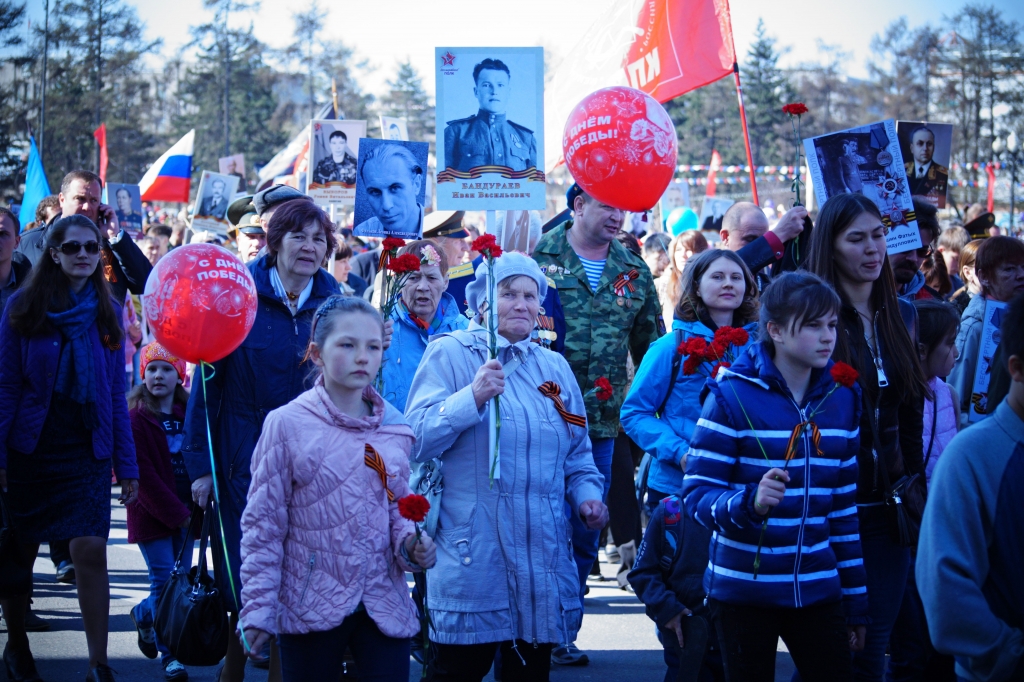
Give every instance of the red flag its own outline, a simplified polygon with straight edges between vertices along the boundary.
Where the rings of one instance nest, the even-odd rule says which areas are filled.
[[[646,0],[641,8],[633,31],[637,34],[627,52],[622,64],[631,87],[644,91],[662,103],[731,74],[735,60],[728,0]]]
[[[721,158],[717,150],[713,150],[711,162],[708,173],[706,191],[706,196],[711,197],[715,196],[716,190],[716,174],[721,166]]]
[[[993,163],[986,164],[987,186],[987,212],[992,213],[994,209],[994,192],[996,181]]]
[[[102,181],[105,185],[108,162],[108,154],[106,136],[106,130],[105,123],[101,123],[99,127],[95,130],[93,134],[99,147],[99,175]]]

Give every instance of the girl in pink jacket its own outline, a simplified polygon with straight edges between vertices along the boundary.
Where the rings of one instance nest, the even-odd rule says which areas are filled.
[[[436,558],[433,542],[425,534],[417,541],[414,525],[399,514],[397,501],[409,493],[409,458],[414,434],[399,411],[381,398],[371,385],[381,364],[384,326],[379,313],[362,299],[332,295],[315,313],[308,355],[321,372],[313,388],[268,415],[251,463],[252,479],[242,520],[240,627],[246,650],[256,658],[267,640],[276,634],[285,682],[339,679],[345,647],[350,646],[361,675],[369,679],[407,682],[409,675],[409,638],[420,629],[403,573],[432,567]]]

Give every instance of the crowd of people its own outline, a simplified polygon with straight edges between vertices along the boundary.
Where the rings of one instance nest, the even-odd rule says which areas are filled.
[[[738,202],[725,213],[719,233],[624,230],[624,213],[571,187],[565,212],[544,226],[533,215],[526,238],[487,264],[461,211],[428,213],[422,239],[407,242],[398,253],[418,260],[387,320],[380,313],[382,247],[360,241],[294,188],[274,185],[227,207],[231,244],[252,275],[259,298],[254,325],[239,347],[211,367],[192,367],[157,342],[137,303],[153,266],[188,237],[174,217],[150,213],[138,241],[120,229],[95,174],[74,170],[37,210],[37,225],[23,232],[15,215],[0,208],[0,482],[16,549],[2,559],[31,569],[41,543],[48,543],[57,579],[76,584],[88,647],[89,681],[114,680],[107,658],[109,594],[106,559],[112,482],[127,510],[129,542],[138,544],[149,571],[150,595],[130,611],[143,655],[159,660],[167,680],[186,680],[189,672],[157,631],[157,601],[179,557],[190,557],[199,526],[212,526],[213,574],[233,630],[214,680],[239,682],[249,660],[269,669],[269,680],[339,680],[348,651],[359,679],[406,681],[414,658],[430,680],[453,681],[546,681],[553,665],[587,665],[590,657],[576,645],[601,547],[620,561],[619,584],[641,600],[664,648],[665,680],[773,680],[780,637],[804,680],[1024,680],[1024,525],[1017,501],[1024,490],[1024,243],[1006,235],[970,239],[978,223],[945,226],[925,199],[914,199],[921,248],[887,253],[887,226],[874,203],[858,194],[835,195],[812,216],[802,205],[769,217],[757,204]],[[8,635],[3,657],[9,680],[39,681],[28,634],[50,626],[31,610],[31,592],[0,598]],[[422,492],[434,503],[422,527],[403,515],[402,501]],[[996,352],[986,356],[982,334],[992,306],[1001,308]],[[497,465],[491,445],[490,411],[498,409]],[[976,376],[990,374],[987,396],[976,391]]]

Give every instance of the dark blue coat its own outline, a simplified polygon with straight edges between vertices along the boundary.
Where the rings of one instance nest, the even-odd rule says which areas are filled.
[[[258,295],[258,310],[253,327],[239,348],[213,365],[213,372],[207,367],[206,402],[199,367],[194,376],[187,410],[182,454],[192,481],[211,472],[211,458],[207,439],[206,404],[208,409],[224,531],[236,593],[240,588],[238,573],[240,565],[240,519],[245,506],[251,477],[250,462],[267,414],[291,401],[310,387],[311,363],[302,361],[309,341],[313,314],[326,298],[340,292],[336,281],[323,268],[316,273],[311,295],[294,318],[274,292],[265,256],[248,265],[255,281]],[[217,570],[217,579],[225,595],[231,594],[224,571]],[[217,546],[214,553],[215,568],[221,565],[224,552]],[[211,531],[218,545],[219,533]]]
[[[36,449],[53,395],[62,344],[61,332],[54,330],[31,337],[23,337],[12,328],[8,319],[11,306],[7,305],[0,323],[0,469],[6,469],[8,449],[30,454]],[[93,456],[97,459],[113,459],[112,465],[118,479],[138,479],[135,449],[125,396],[124,349],[120,344],[113,351],[101,342],[98,327],[94,324],[90,331],[96,374],[96,410],[97,424],[92,433]],[[9,303],[13,302],[22,292],[18,291],[11,296]]]

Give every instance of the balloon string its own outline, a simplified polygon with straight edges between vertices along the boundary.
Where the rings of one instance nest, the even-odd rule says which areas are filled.
[[[202,361],[200,365],[202,381],[203,398],[208,447],[210,456],[211,471],[213,484],[213,496],[216,507],[223,554],[229,585],[232,591],[232,602],[237,592],[236,588],[227,547],[223,521],[220,506],[219,487],[217,482],[216,465],[213,452],[211,430],[209,420],[209,410],[207,399],[206,381],[212,379],[216,371],[212,364]],[[244,647],[247,653],[252,650],[245,634],[245,628],[240,613],[240,604],[235,605],[239,609],[238,620],[238,625]],[[208,366],[212,372],[208,377],[205,370]]]

